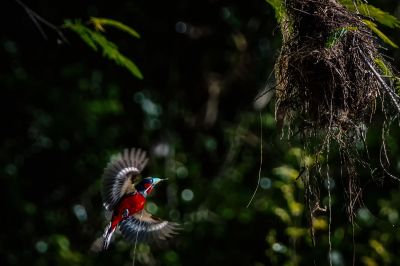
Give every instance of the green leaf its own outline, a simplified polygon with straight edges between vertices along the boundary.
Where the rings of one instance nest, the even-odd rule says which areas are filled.
[[[399,48],[398,47],[393,41],[377,28],[377,25],[373,22],[369,20],[365,20],[364,18],[363,22],[383,41],[388,44],[395,48]]]
[[[400,77],[399,77],[395,75],[394,74],[392,70],[385,62],[382,58],[375,58],[374,61],[375,63],[381,71],[382,75],[388,78],[392,81],[394,86],[396,88],[396,92],[399,96],[400,94]]]
[[[391,76],[393,75],[391,70],[390,69],[386,64],[381,58],[375,58],[374,61],[379,68],[382,72],[384,76]]]
[[[136,38],[140,38],[140,34],[135,30],[127,25],[115,20],[106,18],[91,17],[90,21],[94,26],[97,31],[105,31],[103,26],[110,26],[118,29],[127,33]]]
[[[400,28],[400,20],[392,15],[374,6],[358,1],[357,1],[355,5],[352,0],[340,0],[341,3],[347,8],[351,11],[356,12],[358,11],[361,14],[367,17],[372,18],[381,24],[387,26],[391,28]]]
[[[273,8],[275,12],[275,16],[279,24],[282,20],[286,15],[286,13],[283,2],[282,0],[266,0],[266,2],[270,4]]]
[[[334,46],[337,43],[345,36],[348,31],[353,31],[359,29],[356,27],[347,26],[345,27],[341,27],[332,32],[328,37],[326,43],[325,42],[325,47],[330,48]]]
[[[85,27],[81,27],[81,22],[77,20],[74,24],[71,20],[65,20],[63,27],[68,28],[77,33],[81,37],[84,42],[94,50],[97,51],[97,47],[94,41],[92,40]]]
[[[100,47],[104,58],[105,57],[130,71],[134,76],[140,79],[143,79],[143,75],[135,63],[119,52],[118,47],[116,44],[108,40],[104,35],[99,32],[94,31],[84,25],[78,20],[74,21],[66,20],[63,26],[69,29],[78,34],[87,45],[97,52]]]

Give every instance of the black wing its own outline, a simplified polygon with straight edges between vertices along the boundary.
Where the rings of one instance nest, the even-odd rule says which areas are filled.
[[[140,212],[123,220],[119,225],[119,228],[124,238],[131,243],[135,243],[136,241],[145,242],[155,242],[160,240],[164,240],[169,237],[171,237],[176,234],[179,229],[179,224],[159,219],[153,216],[144,210]]]
[[[139,175],[148,162],[148,158],[146,156],[146,152],[139,149],[132,148],[131,150],[125,149],[123,153],[120,153],[111,157],[110,161],[104,171],[102,179],[103,181],[103,188],[102,192],[103,198],[103,204],[108,211],[112,211],[123,195],[130,189],[134,189],[132,182],[137,175]]]

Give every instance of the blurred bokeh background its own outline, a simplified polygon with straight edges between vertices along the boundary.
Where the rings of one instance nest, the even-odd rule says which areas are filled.
[[[109,28],[105,34],[119,46],[121,52],[137,64],[144,75],[143,81],[93,51],[75,34],[62,29],[68,42],[59,42],[56,31],[43,25],[48,38],[44,39],[24,9],[14,1],[2,1],[0,48],[1,67],[0,76],[1,143],[0,158],[2,215],[0,241],[0,265],[132,265],[132,247],[118,237],[109,250],[101,255],[88,252],[92,241],[102,234],[105,222],[100,193],[100,177],[110,155],[127,147],[139,147],[150,151],[151,161],[143,174],[169,178],[169,182],[158,186],[146,208],[157,216],[184,224],[184,229],[178,237],[161,246],[138,245],[136,265],[329,265],[328,213],[320,212],[314,217],[315,245],[311,241],[308,217],[304,202],[304,187],[299,179],[301,143],[283,141],[274,121],[274,101],[270,92],[255,103],[256,94],[273,84],[272,69],[280,48],[280,33],[271,7],[263,0],[239,1],[207,0],[197,1],[55,1],[41,0],[26,2],[35,12],[55,25],[62,25],[65,19],[80,19],[85,22],[92,16],[112,18],[133,27],[141,34],[141,39],[134,39],[119,31]],[[371,181],[369,176],[361,176],[365,206],[357,210],[356,222],[353,227],[347,218],[340,178],[332,176],[331,260],[333,265],[352,265],[354,257],[356,265],[400,265],[398,253],[400,237],[399,216],[400,202],[399,183],[387,178],[382,181]],[[392,172],[397,175],[400,171],[398,128],[394,126],[388,139]],[[369,2],[399,17],[400,6],[395,0]],[[372,156],[379,153],[380,131],[371,127],[368,142]],[[257,184],[262,142],[263,156],[260,187],[250,206],[246,207]],[[382,27],[383,31],[399,45],[400,39],[398,31]],[[385,50],[395,66],[400,63],[398,50]],[[321,180],[321,194],[326,195],[325,180]],[[321,205],[327,203],[324,195]]]

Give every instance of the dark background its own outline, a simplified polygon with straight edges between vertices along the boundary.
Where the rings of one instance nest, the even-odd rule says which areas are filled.
[[[275,80],[270,75],[280,47],[280,35],[272,8],[263,0],[241,1],[34,1],[25,3],[41,16],[55,25],[62,25],[65,19],[80,19],[85,22],[92,16],[111,18],[131,26],[141,34],[141,39],[137,40],[115,29],[108,29],[104,34],[118,45],[122,53],[132,59],[143,72],[144,80],[138,80],[125,69],[109,61],[90,49],[75,33],[62,29],[69,43],[59,42],[57,32],[42,24],[47,36],[46,40],[21,6],[11,0],[1,2],[0,70],[1,146],[0,155],[2,218],[0,240],[0,265],[131,265],[132,246],[117,238],[107,252],[98,255],[88,252],[92,241],[102,233],[105,223],[100,194],[100,177],[110,155],[127,147],[140,147],[151,152],[151,161],[143,174],[169,178],[168,182],[159,186],[149,200],[148,210],[160,217],[184,224],[184,229],[178,237],[161,246],[138,245],[136,259],[138,265],[327,265],[329,252],[328,213],[317,214],[314,223],[317,244],[312,244],[304,201],[304,187],[298,176],[301,144],[282,141],[274,120],[274,101],[255,104],[254,97]],[[397,255],[400,241],[399,216],[400,200],[399,183],[387,178],[382,182],[370,181],[369,176],[361,176],[365,207],[358,209],[354,228],[347,218],[340,179],[333,178],[333,210],[331,227],[332,265],[352,265],[354,250],[356,265],[400,265],[400,259]],[[388,138],[393,174],[400,171],[398,130],[395,126]],[[372,126],[368,139],[371,155],[379,153],[380,131]],[[257,182],[262,140],[263,160],[261,186],[250,207],[246,208]],[[391,14],[400,14],[397,1],[370,1]],[[382,30],[400,45],[399,31],[381,26]],[[398,65],[398,51],[390,49],[383,52],[392,58],[394,66]],[[321,179],[322,195],[327,194]],[[260,135],[260,114],[263,131]],[[328,204],[324,196],[321,204]]]

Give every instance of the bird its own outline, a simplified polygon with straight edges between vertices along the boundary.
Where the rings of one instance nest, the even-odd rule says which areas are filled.
[[[94,251],[104,251],[108,249],[114,233],[118,228],[125,240],[136,245],[136,242],[155,242],[164,240],[178,233],[180,224],[160,219],[154,216],[144,209],[148,196],[152,193],[155,186],[166,179],[162,179],[157,177],[147,177],[140,180],[140,175],[148,162],[148,158],[145,151],[135,148],[131,149],[126,149],[122,152],[112,156],[104,170],[102,178],[102,191],[103,205],[107,213],[111,214],[107,225],[102,236],[93,243],[91,249]]]

